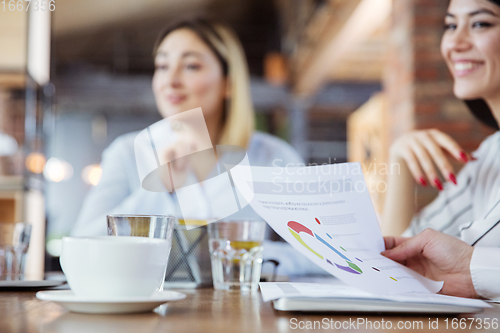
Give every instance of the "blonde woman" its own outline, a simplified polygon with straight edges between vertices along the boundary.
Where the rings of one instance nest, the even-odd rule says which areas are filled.
[[[201,106],[212,144],[236,145],[246,148],[250,164],[256,166],[284,165],[288,163],[301,163],[302,159],[294,149],[281,139],[254,130],[254,111],[250,95],[249,76],[245,56],[239,41],[231,29],[222,24],[199,19],[180,21],[170,26],[160,34],[154,50],[155,69],[152,86],[159,113],[165,118]],[[165,193],[149,192],[143,189],[137,171],[134,153],[134,140],[138,133],[130,133],[116,139],[103,153],[102,164],[103,174],[99,185],[90,191],[84,203],[79,217],[72,231],[72,235],[106,235],[106,214],[164,214],[180,216],[185,215],[189,218],[212,218],[205,209],[207,205],[206,201],[221,201],[216,189],[204,188],[206,195],[202,198],[193,198],[193,203],[188,213],[183,209],[181,215],[176,197],[165,189]],[[303,258],[303,266],[297,258],[297,252],[288,256],[289,263],[284,262],[287,256],[281,259],[280,269],[283,274],[287,273],[287,264],[294,273],[300,273],[308,264],[307,259]],[[163,154],[180,155],[191,148],[188,138],[169,147]],[[236,216],[248,218],[257,216],[248,205]],[[172,165],[187,172],[208,172],[195,166],[187,169],[186,165]],[[277,252],[272,244],[266,247],[272,252]],[[206,162],[197,165],[206,167]]]

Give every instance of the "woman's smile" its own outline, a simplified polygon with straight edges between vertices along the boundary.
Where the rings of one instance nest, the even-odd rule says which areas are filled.
[[[177,105],[181,104],[187,99],[187,95],[186,94],[176,93],[166,94],[166,100],[172,105]]]
[[[478,72],[478,70],[484,68],[484,61],[473,60],[467,59],[461,59],[459,60],[452,60],[453,66],[453,73],[455,77],[464,77],[474,73]]]

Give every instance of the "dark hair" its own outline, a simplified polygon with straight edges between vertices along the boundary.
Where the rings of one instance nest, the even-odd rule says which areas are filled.
[[[482,99],[476,99],[474,100],[466,100],[465,102],[474,116],[484,124],[493,129],[498,130],[500,129],[497,120],[495,119],[491,110],[487,103]]]
[[[153,50],[153,59],[156,55],[159,47],[165,37],[174,31],[180,29],[188,29],[196,33],[211,50],[214,53],[221,64],[224,76],[228,76],[228,63],[224,56],[218,51],[213,42],[214,36],[218,41],[222,42],[222,39],[214,27],[219,24],[209,19],[199,18],[185,18],[175,21],[164,28],[157,38]]]
[[[467,100],[465,101],[470,110],[474,116],[484,124],[491,128],[496,130],[500,130],[499,125],[486,101],[482,99],[476,99],[474,100]],[[500,6],[500,0],[487,0],[493,3]]]

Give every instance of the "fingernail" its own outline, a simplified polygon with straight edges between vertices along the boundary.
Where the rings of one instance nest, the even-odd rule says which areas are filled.
[[[443,187],[441,182],[437,177],[434,181],[435,184],[439,191],[442,191],[443,189]]]
[[[450,173],[449,176],[449,180],[452,181],[456,186],[457,184],[457,183],[455,175],[452,173]]]
[[[460,152],[460,157],[463,162],[467,163],[469,160],[464,152]]]
[[[420,177],[420,182],[422,186],[427,186],[427,184],[426,180],[422,177]]]

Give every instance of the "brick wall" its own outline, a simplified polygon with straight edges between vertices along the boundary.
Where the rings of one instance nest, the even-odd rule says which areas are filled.
[[[470,152],[475,149],[482,140],[493,131],[484,126],[475,120],[462,101],[458,100],[453,94],[453,81],[440,52],[440,43],[443,32],[444,18],[449,0],[393,0],[393,10],[391,22],[387,68],[384,77],[384,89],[387,95],[388,110],[389,143],[406,131],[414,129],[437,128],[449,134],[465,149]],[[436,195],[434,191],[419,189],[416,202],[417,208],[429,201]]]
[[[413,60],[414,48],[411,37],[413,33],[412,4],[413,0],[393,0],[393,11],[391,19],[391,26],[389,34],[389,49],[387,57],[387,63],[383,83],[387,100],[388,112],[387,117],[388,135],[389,143],[403,133],[414,128],[414,122],[415,101],[413,96],[414,82],[414,67]]]

